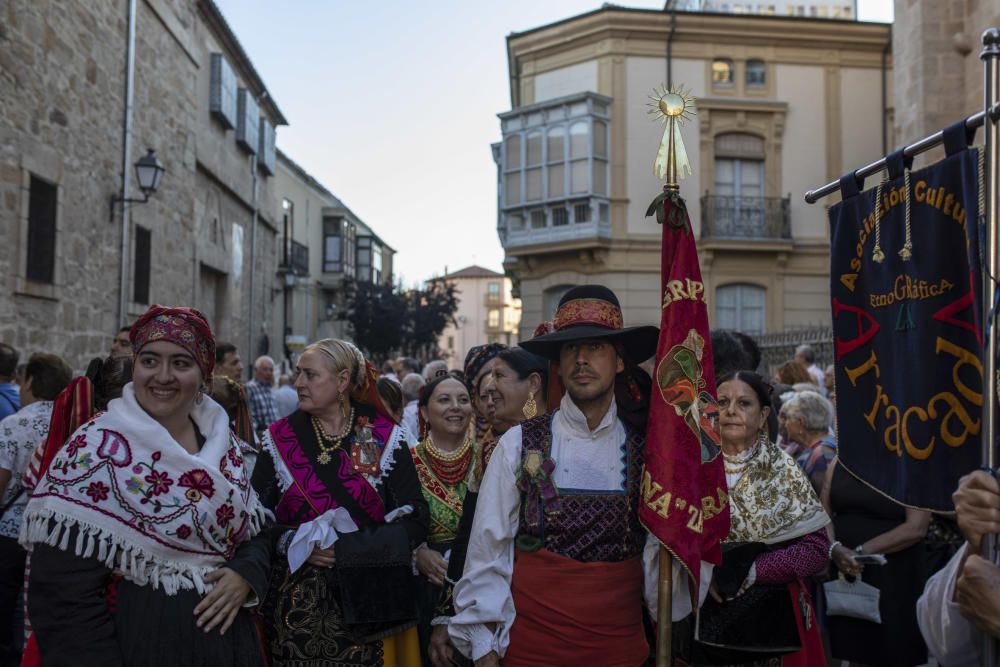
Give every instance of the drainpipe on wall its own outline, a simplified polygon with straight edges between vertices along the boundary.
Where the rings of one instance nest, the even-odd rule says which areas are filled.
[[[249,303],[247,323],[247,351],[249,355],[248,360],[255,360],[258,355],[253,347],[254,331],[254,293],[258,212],[257,203],[258,188],[257,165],[257,157],[255,153],[250,159],[250,164],[252,183],[251,203],[252,207],[250,267],[248,272],[249,286]],[[252,364],[247,364],[247,371],[252,375]]]
[[[664,9],[670,12],[671,18],[670,30],[668,34],[666,49],[666,78],[668,91],[672,86],[672,44],[676,29],[676,0],[667,0]]]
[[[885,155],[889,153],[888,138],[887,115],[888,102],[887,99],[887,63],[892,44],[892,26],[890,23],[889,30],[889,39],[882,51],[881,58],[881,85],[882,107],[881,113],[882,135],[882,154]]]
[[[131,177],[132,121],[134,87],[136,17],[137,5],[136,0],[129,0],[127,21],[126,74],[122,131],[122,173],[121,200],[127,200],[129,195]],[[118,315],[118,327],[127,325],[129,247],[130,229],[130,207],[122,201],[122,220]]]

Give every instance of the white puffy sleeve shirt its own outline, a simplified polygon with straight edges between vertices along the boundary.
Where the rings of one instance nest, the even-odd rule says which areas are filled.
[[[475,661],[494,650],[502,658],[509,643],[509,632],[516,614],[511,592],[515,540],[519,526],[520,494],[516,486],[522,451],[522,428],[515,425],[501,438],[488,466],[481,486],[463,576],[454,589],[455,614],[449,624],[449,633],[458,650]],[[627,434],[613,402],[596,428],[591,431],[584,415],[566,394],[552,420],[551,457],[557,466],[553,475],[556,487],[601,491],[624,490],[626,471],[619,452]],[[645,599],[652,616],[656,617],[659,543],[648,534],[643,555],[645,579]],[[673,619],[680,620],[692,612],[688,580],[679,564],[674,562]],[[699,604],[705,599],[712,574],[712,565],[702,562]]]
[[[922,594],[917,603],[917,615],[918,625],[929,650],[941,664],[950,667],[977,667],[979,663],[979,648],[983,638],[980,631],[960,613],[959,605],[953,601],[955,587],[967,549],[967,544],[957,551],[947,565],[928,580]]]

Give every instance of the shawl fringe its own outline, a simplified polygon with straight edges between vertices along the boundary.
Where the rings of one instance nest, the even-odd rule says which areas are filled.
[[[200,594],[205,594],[213,588],[203,580],[205,576],[227,562],[220,556],[218,564],[210,566],[197,566],[164,558],[148,553],[137,544],[126,540],[114,532],[68,516],[55,510],[45,508],[36,510],[25,516],[19,539],[21,545],[30,550],[33,544],[44,544],[83,558],[95,558],[105,566],[120,572],[123,577],[139,585],[150,585],[154,588],[162,588],[167,595],[175,595],[181,590],[195,590]],[[258,501],[249,512],[248,536],[257,535],[271,514]],[[78,530],[72,551],[70,544],[74,527]]]

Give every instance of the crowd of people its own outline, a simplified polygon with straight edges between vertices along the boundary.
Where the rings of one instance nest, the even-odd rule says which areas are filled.
[[[216,340],[206,319],[196,309],[155,307],[115,334],[108,357],[95,359],[79,377],[55,354],[34,353],[22,367],[16,349],[0,346],[0,665],[262,665],[302,667],[603,665],[629,667],[652,664],[657,614],[660,544],[638,520],[657,328],[625,326],[615,293],[599,285],[582,285],[566,292],[552,321],[514,348],[495,343],[472,347],[459,369],[442,360],[371,360],[351,341],[324,338],[306,347],[286,373],[267,355],[255,359],[247,382],[238,348]],[[766,378],[755,340],[740,332],[712,331],[720,437],[732,521],[721,564],[702,563],[699,590],[674,560],[672,655],[678,665],[922,665],[933,655],[947,667],[977,664],[982,632],[1000,636],[999,569],[978,556],[984,536],[1000,532],[1000,483],[992,472],[970,473],[956,492],[956,521],[898,505],[872,490],[838,462],[833,367],[822,370],[808,344]],[[866,608],[846,610],[825,592],[831,582],[863,582],[876,593]]]

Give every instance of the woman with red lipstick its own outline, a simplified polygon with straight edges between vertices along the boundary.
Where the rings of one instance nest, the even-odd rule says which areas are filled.
[[[424,437],[410,449],[421,483],[423,495],[429,506],[431,522],[427,541],[414,551],[415,564],[423,578],[420,588],[420,643],[424,662],[428,663],[426,652],[430,637],[432,616],[448,569],[448,557],[457,534],[465,500],[473,474],[478,445],[469,434],[469,425],[474,412],[468,390],[463,383],[450,376],[443,376],[433,380],[423,388],[418,402],[421,424],[426,426]]]
[[[813,604],[801,581],[824,570],[830,549],[825,527],[830,521],[808,479],[790,456],[784,453],[769,439],[765,425],[771,408],[768,387],[759,375],[745,370],[723,376],[717,390],[722,453],[729,492],[732,531],[723,545],[723,563],[714,570],[709,599],[703,605],[699,622],[699,639],[693,643],[693,665],[773,665],[812,667],[826,665]]]
[[[267,514],[251,487],[237,438],[231,432],[225,410],[204,394],[214,369],[214,338],[205,318],[194,309],[154,306],[134,323],[129,334],[135,358],[132,380],[103,413],[75,432],[58,452],[40,478],[26,510],[22,542],[33,547],[28,608],[44,665],[264,665],[263,657],[248,607],[264,596],[272,546],[268,532],[261,532]]]
[[[447,621],[454,613],[452,594],[455,583],[462,575],[478,497],[478,491],[483,475],[500,437],[510,428],[525,419],[532,406],[538,415],[546,414],[548,410],[546,393],[549,367],[548,360],[518,347],[496,349],[490,360],[490,371],[482,374],[467,372],[467,377],[478,378],[479,385],[484,391],[480,396],[480,405],[489,404],[492,414],[487,438],[477,443],[479,447],[467,494],[464,498],[462,512],[447,565],[447,572],[433,620],[434,627],[428,651],[431,664],[437,667],[451,667],[456,664],[462,664],[465,660],[452,646],[447,634]]]

